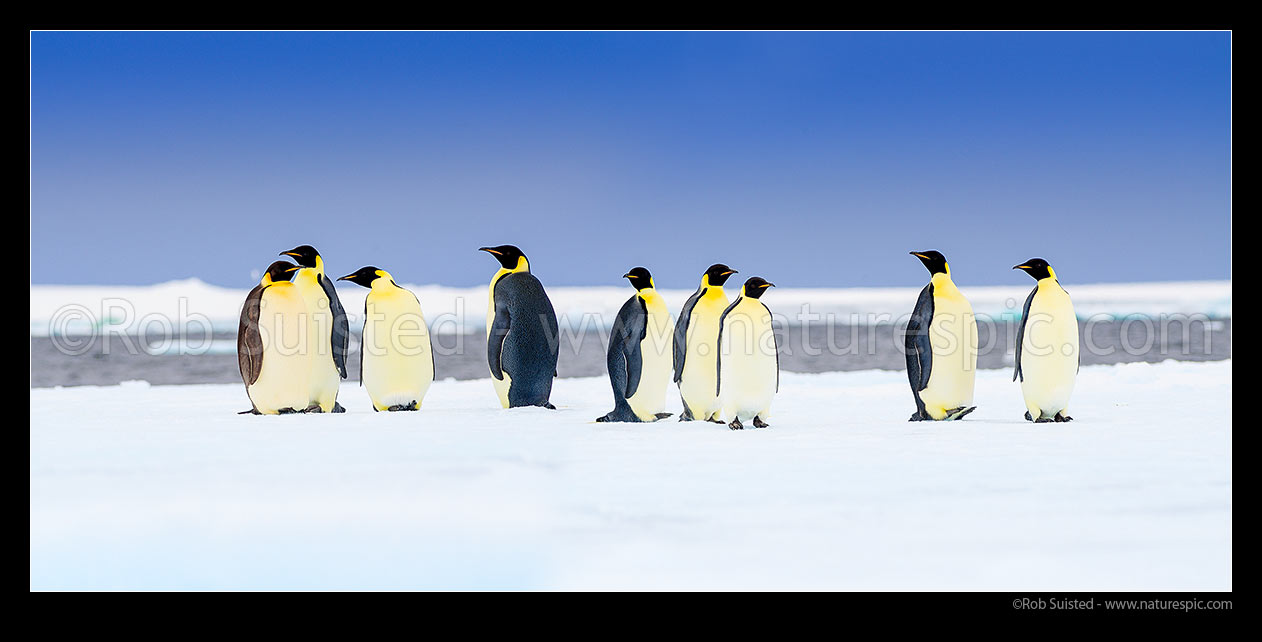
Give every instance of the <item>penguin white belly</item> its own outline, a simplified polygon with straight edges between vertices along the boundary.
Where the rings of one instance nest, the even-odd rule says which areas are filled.
[[[506,371],[502,371],[503,379],[496,379],[492,374],[491,381],[503,408],[510,408],[508,395],[511,384],[511,378]],[[489,339],[495,316],[494,292],[495,282],[507,271],[501,270],[493,279],[490,288],[490,294],[488,302],[488,309],[486,325],[487,331],[487,338]]]
[[[393,293],[380,293],[374,290],[369,296],[363,339],[363,383],[377,410],[385,410],[394,405],[406,405],[416,402],[418,409],[433,379],[433,360],[429,333],[419,305],[411,294],[404,290]]]
[[[306,352],[306,302],[291,282],[270,285],[262,294],[258,327],[263,346],[262,363],[258,378],[247,390],[254,407],[263,414],[276,414],[281,410],[303,411],[309,404],[308,372],[309,358]]]
[[[952,288],[940,297],[935,288],[934,311],[929,330],[929,336],[932,349],[931,373],[927,387],[918,393],[928,412],[936,421],[945,418],[949,410],[972,405],[974,393],[978,341],[976,323],[970,303],[958,290]]]
[[[646,303],[648,310],[648,318],[645,336],[639,346],[641,357],[641,373],[636,393],[627,399],[632,410],[642,421],[655,421],[658,413],[664,412],[666,395],[673,373],[673,324],[664,303],[659,295]]]
[[[1079,360],[1079,342],[1077,321],[1068,294],[1057,283],[1053,287],[1041,286],[1032,301],[1027,319],[1022,343],[1021,368],[1022,377],[1021,386],[1026,405],[1034,420],[1041,417],[1051,418],[1066,409],[1074,387]]]
[[[743,422],[758,416],[767,421],[771,402],[776,392],[777,378],[777,365],[773,332],[770,316],[761,304],[756,302],[732,310],[723,323],[723,333],[720,339],[720,398],[725,420],[738,419]],[[744,308],[756,306],[753,315]]]
[[[318,404],[323,412],[331,412],[337,399],[341,378],[333,358],[331,337],[333,326],[333,317],[329,299],[314,277],[314,268],[304,268],[294,280],[307,305],[306,349],[310,359],[308,404]]]
[[[679,386],[682,399],[693,412],[696,420],[706,420],[721,410],[716,390],[719,319],[727,305],[726,298],[711,302],[703,299],[693,308],[687,332],[686,356]]]

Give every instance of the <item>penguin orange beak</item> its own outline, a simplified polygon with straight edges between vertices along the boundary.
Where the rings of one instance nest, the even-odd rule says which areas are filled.
[[[489,247],[480,247],[478,251],[484,251],[496,255],[502,255],[502,253]]]
[[[286,272],[287,273],[293,272],[303,268],[301,267],[303,266],[294,266],[292,267],[287,269]]]
[[[919,258],[928,260],[930,258],[923,254],[912,251],[908,253]]]
[[[294,252],[282,252],[278,254],[281,256],[287,256],[296,257],[300,256],[296,253]]]
[[[348,275],[341,277],[335,280],[341,281],[342,280],[349,280],[356,275],[352,274],[351,275]]]
[[[1014,269],[1030,269],[1030,266],[1026,265],[1018,265],[1011,268]]]
[[[768,287],[775,287],[775,284],[773,283],[768,282],[761,285],[761,287],[765,288]]]
[[[630,278],[632,275],[629,273],[625,273],[627,274],[622,275],[622,278]]]
[[[738,271],[734,270],[729,270],[722,273],[721,276],[731,275],[732,274],[738,273]]]

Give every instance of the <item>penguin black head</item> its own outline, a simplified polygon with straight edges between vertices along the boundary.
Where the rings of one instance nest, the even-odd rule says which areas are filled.
[[[321,256],[318,251],[313,247],[309,245],[301,245],[287,251],[281,252],[280,255],[293,257],[300,266],[313,268],[317,266],[317,258]]]
[[[628,279],[637,290],[641,290],[655,287],[650,273],[645,267],[635,267],[627,273],[622,276]]]
[[[1054,277],[1054,273],[1051,267],[1044,259],[1038,258],[1032,258],[1019,265],[1013,267],[1013,269],[1019,269],[1024,271],[1037,280],[1041,280],[1045,278]]]
[[[776,286],[774,284],[767,281],[760,277],[755,276],[748,279],[743,286],[743,292],[744,296],[755,299],[760,298],[767,288]]]
[[[503,245],[491,247],[482,247],[477,249],[492,254],[500,263],[505,269],[512,270],[517,268],[519,264],[519,259],[526,259],[524,254],[518,247],[511,245]]]
[[[265,273],[266,278],[271,282],[277,282],[290,281],[294,273],[301,267],[287,261],[274,261],[267,269]]]
[[[723,286],[732,274],[738,272],[723,264],[714,264],[708,268],[704,274],[707,279],[709,284],[715,286]]]
[[[364,287],[371,288],[374,280],[382,277],[383,271],[374,266],[367,266],[361,268],[354,273],[338,278],[339,281],[344,280],[360,285]]]
[[[939,252],[935,250],[928,250],[926,251],[912,251],[910,254],[919,258],[931,274],[949,274],[949,269],[947,265],[945,257]]]

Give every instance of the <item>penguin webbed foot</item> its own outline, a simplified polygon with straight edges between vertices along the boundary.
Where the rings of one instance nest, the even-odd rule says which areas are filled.
[[[322,407],[317,403],[313,403],[300,412],[302,413],[317,414],[322,414],[323,412]]]
[[[1041,417],[1033,421],[1037,424],[1042,423],[1052,423],[1054,420],[1051,418]]]
[[[305,411],[300,411],[295,409],[291,407],[283,408],[278,410],[278,414],[300,414]]]
[[[760,416],[755,416],[753,421],[753,425],[757,428],[765,428],[769,427],[769,424],[763,421]]]
[[[744,428],[743,424],[740,422],[739,418],[735,418],[728,424],[729,430],[743,430]]]
[[[679,416],[678,421],[682,422],[687,421],[692,421],[696,418],[693,415],[691,410],[685,406],[684,410]]]
[[[655,415],[658,420],[669,418],[673,413],[662,412],[660,413],[656,413]]]
[[[725,424],[724,420],[723,422],[717,415],[706,420],[709,422],[719,424]]]
[[[1034,420],[1029,411],[1026,411],[1024,415],[1024,419],[1027,421],[1034,421]]]
[[[642,421],[633,413],[628,411],[620,413],[617,409],[595,419],[597,422],[606,423],[638,423]]]
[[[246,414],[255,415],[259,415],[263,414],[256,409],[252,407],[251,409],[245,411],[241,411],[236,414],[241,415],[248,415]]]
[[[926,420],[926,419],[919,410],[911,415],[908,421],[911,422],[917,422]]]
[[[976,406],[970,407],[964,407],[962,406],[949,411],[946,420],[950,421],[959,420],[966,416],[976,409]]]
[[[418,403],[414,400],[406,404],[399,404],[393,405],[387,408],[387,411],[391,412],[406,411],[414,411],[418,410]]]
[[[1054,417],[1054,421],[1059,422],[1068,422],[1073,421],[1073,418],[1062,413],[1057,413]]]
[[[334,407],[331,412],[334,413],[345,413],[346,409],[339,403],[335,401]]]

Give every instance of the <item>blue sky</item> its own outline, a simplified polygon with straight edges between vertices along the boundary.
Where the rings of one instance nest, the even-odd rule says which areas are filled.
[[[958,283],[1003,284],[1029,281],[1010,266],[1036,255],[1050,260],[1066,283],[1230,278],[1231,38],[1224,32],[997,33],[36,33],[31,35],[31,275],[33,283],[144,284],[194,276],[219,285],[244,287],[282,251],[303,242],[317,246],[338,276],[373,263],[405,282],[468,285],[487,281],[497,265],[476,247],[512,243],[524,248],[544,285],[623,285],[620,275],[637,264],[652,270],[660,287],[692,288],[707,265],[720,261],[787,287],[913,286],[928,276],[909,250],[938,249],[947,255]]]

